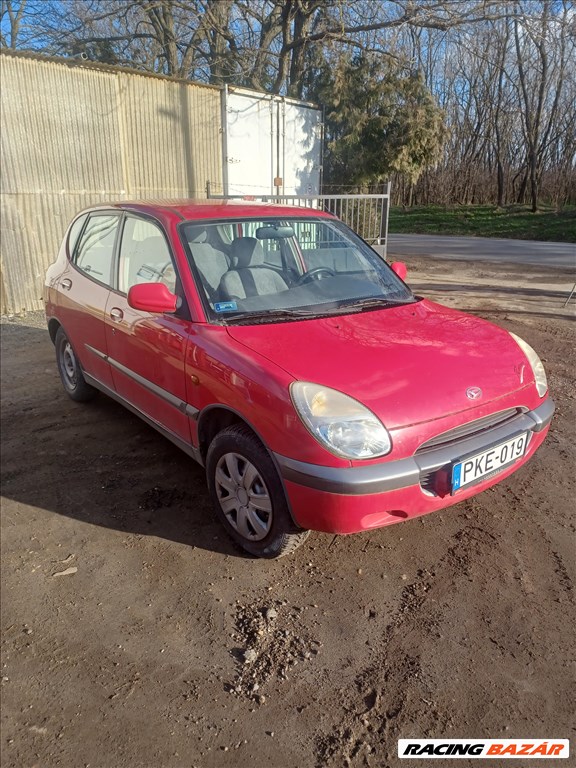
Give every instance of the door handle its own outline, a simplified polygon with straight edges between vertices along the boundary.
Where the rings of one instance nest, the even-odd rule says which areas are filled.
[[[110,316],[114,322],[120,322],[123,318],[124,317],[123,312],[121,309],[115,307],[110,310]]]
[[[60,284],[62,288],[66,290],[70,290],[72,286],[72,282],[70,279],[66,278],[62,280]]]

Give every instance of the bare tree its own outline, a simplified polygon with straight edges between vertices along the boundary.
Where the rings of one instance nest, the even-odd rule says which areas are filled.
[[[519,91],[519,100],[522,107],[523,127],[527,150],[527,163],[532,211],[537,212],[539,197],[539,184],[542,168],[542,163],[555,123],[561,99],[567,63],[567,41],[566,26],[569,4],[564,0],[562,14],[559,18],[552,16],[550,4],[545,0],[540,5],[539,14],[532,18],[520,18],[520,5],[516,5],[513,23]]]
[[[541,199],[565,201],[576,199],[576,171],[574,165],[576,114],[576,75],[572,63],[576,57],[576,8],[573,0],[235,0],[2,0],[1,46],[62,55],[86,54],[90,59],[219,85],[227,83],[300,98],[318,99],[323,71],[335,72],[355,56],[379,62],[374,78],[394,70],[397,93],[387,101],[392,115],[408,84],[417,82],[420,102],[402,129],[409,141],[397,146],[390,144],[391,133],[365,131],[360,141],[353,130],[348,134],[361,158],[377,157],[379,140],[388,142],[383,150],[390,168],[396,168],[399,202],[432,201],[467,203],[524,201],[528,194],[534,211]],[[443,152],[421,152],[422,162],[412,167],[406,147],[417,147],[421,116],[440,114],[432,107],[440,106],[446,125]],[[353,94],[345,83],[342,88],[352,102],[347,106],[354,112]],[[421,139],[429,149],[436,144],[422,133]],[[440,136],[439,126],[430,124],[433,136]],[[398,163],[392,163],[390,151],[396,152]],[[374,123],[383,126],[385,114]],[[335,157],[347,154],[341,146]],[[358,116],[358,132],[365,122]]]

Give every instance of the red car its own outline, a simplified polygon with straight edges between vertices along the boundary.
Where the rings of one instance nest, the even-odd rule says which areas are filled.
[[[518,337],[483,320],[416,297],[403,281],[407,268],[399,263],[390,266],[337,218],[317,210],[252,203],[186,202],[178,203],[120,203],[83,211],[70,225],[56,262],[48,269],[45,291],[47,322],[64,388],[72,400],[87,401],[99,390],[121,402],[206,467],[208,485],[216,513],[233,539],[252,555],[275,557],[291,552],[313,530],[344,534],[385,526],[446,507],[490,487],[526,463],[544,440],[554,411],[542,363],[532,348]]]

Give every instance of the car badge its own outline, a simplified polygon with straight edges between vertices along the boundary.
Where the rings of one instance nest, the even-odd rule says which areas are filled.
[[[469,387],[466,391],[466,396],[471,400],[479,400],[482,396],[482,392],[481,388],[477,387]]]

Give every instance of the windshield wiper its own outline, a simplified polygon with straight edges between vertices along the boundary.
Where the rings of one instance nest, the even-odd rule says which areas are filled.
[[[228,323],[240,324],[243,323],[249,324],[255,322],[270,321],[286,319],[312,318],[318,316],[318,312],[312,312],[293,309],[275,309],[257,312],[245,313],[226,317]]]
[[[336,308],[310,311],[286,308],[282,309],[274,309],[229,315],[221,319],[228,324],[246,324],[272,322],[279,320],[286,320],[311,319],[346,314],[351,311],[362,312],[367,310],[414,303],[417,299],[413,298],[406,300],[392,300],[384,298],[371,297],[340,305]]]
[[[367,298],[358,300],[345,305],[341,305],[341,310],[356,310],[363,311],[373,309],[382,308],[390,306],[399,306],[407,304],[415,303],[416,299],[412,298],[408,299],[400,300],[387,299],[383,297],[380,298],[374,297]]]

